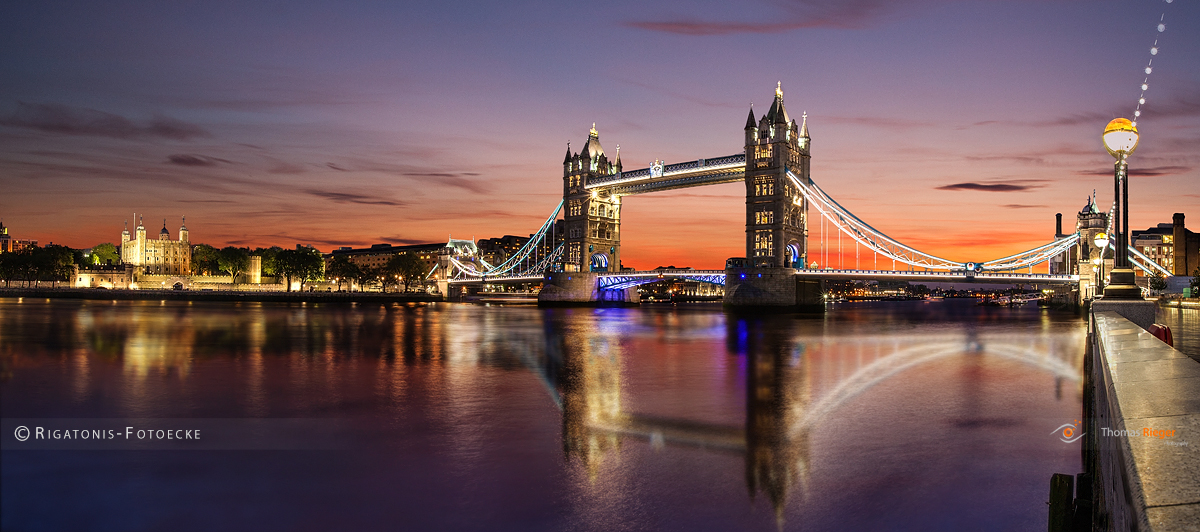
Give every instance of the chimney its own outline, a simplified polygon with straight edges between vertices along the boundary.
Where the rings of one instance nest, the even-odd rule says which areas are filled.
[[[1188,264],[1187,245],[1187,231],[1184,224],[1184,213],[1174,213],[1173,218],[1172,244],[1173,248],[1173,274],[1177,276],[1186,276],[1191,274],[1191,268],[1195,268],[1195,264]]]
[[[1062,236],[1062,213],[1056,213],[1056,232],[1055,236],[1057,238]]]

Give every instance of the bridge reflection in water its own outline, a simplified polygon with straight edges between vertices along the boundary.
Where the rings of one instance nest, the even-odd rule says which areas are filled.
[[[625,328],[598,326],[598,330],[581,330],[550,315],[545,322],[545,349],[541,354],[530,350],[523,355],[527,365],[542,379],[550,396],[562,411],[562,444],[566,456],[583,464],[591,481],[597,481],[604,461],[619,458],[623,438],[637,438],[661,452],[674,447],[688,447],[744,456],[745,478],[751,499],[765,494],[782,525],[786,503],[795,495],[802,501],[808,489],[811,458],[810,434],[852,399],[908,370],[942,359],[961,356],[969,360],[965,371],[980,372],[979,357],[999,357],[1024,364],[1055,378],[1057,397],[1061,400],[1065,385],[1078,392],[1081,362],[1077,336],[1043,329],[1040,335],[980,334],[970,327],[964,332],[901,335],[805,336],[771,318],[738,319],[731,316],[726,323],[725,339],[727,352],[744,360],[745,416],[741,426],[701,421],[687,416],[661,416],[635,412],[625,408],[626,390],[622,376],[624,358],[644,355],[629,351]],[[964,413],[954,423],[966,428],[1020,423],[1006,418],[979,417],[981,392],[967,388],[961,405]]]
[[[82,513],[96,483],[129,474],[130,464],[159,463],[162,472],[147,482],[114,484],[104,519],[122,518],[148,507],[173,515],[206,515],[202,529],[238,528],[199,497],[174,497],[181,487],[246,501],[246,508],[267,508],[254,528],[269,529],[266,518],[284,514],[304,515],[314,497],[359,529],[405,521],[415,529],[477,529],[479,516],[497,516],[492,528],[596,530],[661,528],[739,530],[771,524],[747,510],[769,505],[773,517],[800,528],[861,530],[889,528],[902,520],[911,529],[968,529],[980,517],[1004,529],[1028,529],[1044,521],[1045,475],[1076,466],[1079,450],[1047,434],[1079,414],[1078,381],[1084,326],[1073,317],[1026,308],[979,307],[965,301],[841,305],[818,320],[787,315],[743,317],[703,308],[583,309],[496,308],[472,305],[370,306],[0,300],[0,380],[6,417],[184,418],[337,417],[348,420],[353,454],[287,456],[190,454],[200,477],[176,475],[175,457],[94,453],[64,469],[58,454],[22,454],[22,468],[3,468],[27,500],[65,500],[53,518],[96,519]],[[544,526],[527,526],[531,516],[544,520]],[[63,499],[62,483],[76,487]]]

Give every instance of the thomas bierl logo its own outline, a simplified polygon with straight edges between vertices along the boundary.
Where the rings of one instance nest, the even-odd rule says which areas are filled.
[[[1079,420],[1074,420],[1074,423],[1068,424],[1063,424],[1052,432],[1051,435],[1058,434],[1060,435],[1060,440],[1065,443],[1072,443],[1083,437],[1087,433],[1080,433],[1076,434],[1079,424]]]

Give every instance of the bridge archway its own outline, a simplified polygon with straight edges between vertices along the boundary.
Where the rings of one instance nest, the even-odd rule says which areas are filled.
[[[803,268],[803,264],[801,254],[801,247],[799,243],[795,241],[791,241],[786,247],[785,260],[785,267],[794,267],[798,264]]]
[[[609,271],[609,257],[604,253],[593,253],[590,258],[590,271],[597,272]]]

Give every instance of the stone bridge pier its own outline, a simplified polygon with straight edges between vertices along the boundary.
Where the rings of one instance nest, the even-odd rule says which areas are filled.
[[[622,289],[601,289],[599,281],[600,274],[595,272],[552,272],[547,274],[538,298],[539,306],[615,306],[636,305],[640,303],[640,297],[636,286]]]
[[[726,268],[726,281],[723,304],[728,307],[739,308],[783,308],[814,312],[823,312],[825,307],[823,294],[825,288],[823,279],[806,279],[796,274],[795,270],[789,268],[735,267]]]

